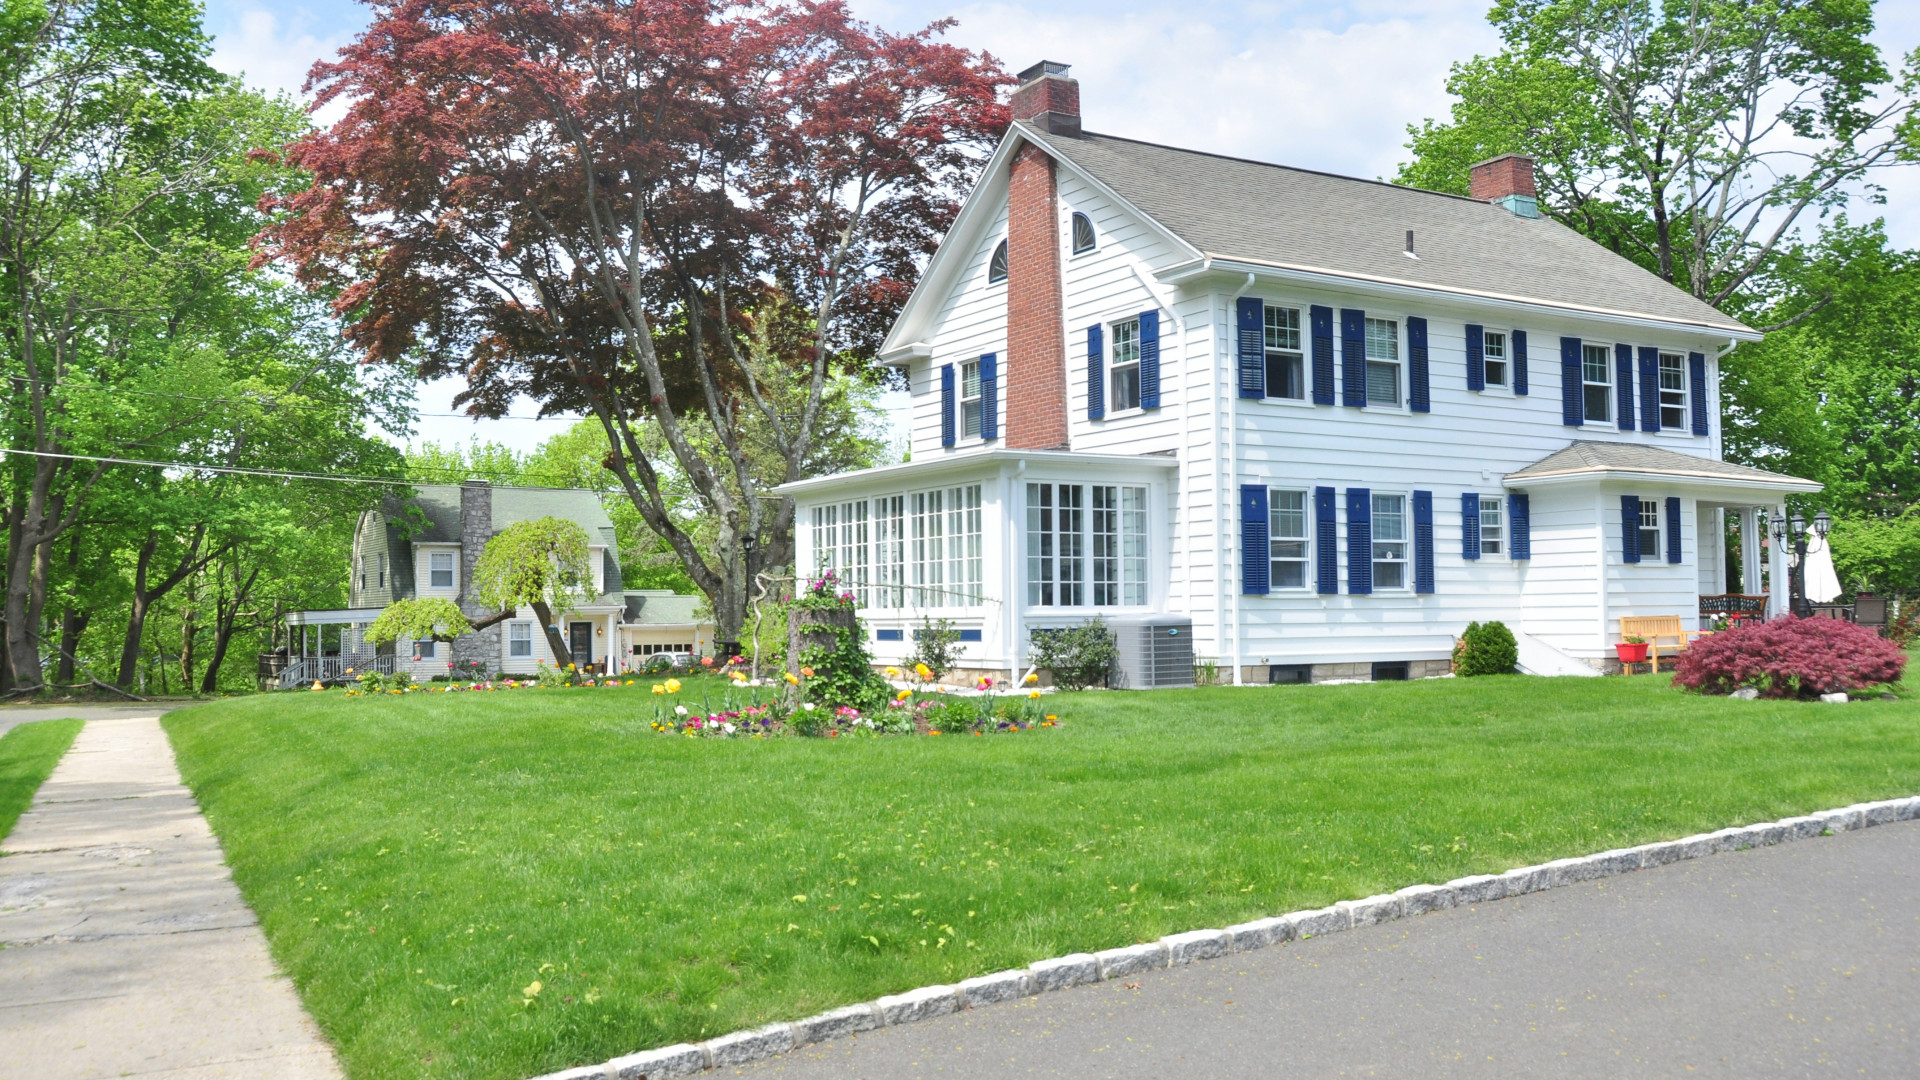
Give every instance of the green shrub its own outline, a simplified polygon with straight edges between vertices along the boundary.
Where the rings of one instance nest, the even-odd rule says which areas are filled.
[[[1036,667],[1051,671],[1054,681],[1065,689],[1080,690],[1096,683],[1105,683],[1117,658],[1116,637],[1101,618],[1096,617],[1084,623],[1070,628],[1033,630],[1030,662]]]
[[[915,648],[907,663],[909,667],[924,664],[931,672],[931,681],[938,681],[948,672],[957,666],[960,647],[960,633],[949,619],[942,618],[937,620],[926,619],[916,633]]]
[[[829,711],[844,706],[868,713],[884,708],[892,689],[874,669],[864,633],[857,624],[851,628],[815,624],[810,630],[831,629],[835,642],[830,648],[812,644],[802,649],[797,674],[804,678],[801,691],[803,699]],[[839,591],[837,578],[831,571],[812,581],[791,606],[811,610],[855,610],[856,603],[852,593]]]
[[[1500,621],[1483,623],[1476,622],[1469,624],[1456,645],[1453,658],[1455,673],[1461,676],[1512,674],[1517,663],[1517,645],[1513,633]]]
[[[662,674],[673,670],[674,666],[672,655],[665,653],[654,653],[647,658],[643,667],[643,672],[649,675]]]
[[[945,734],[962,734],[972,729],[982,718],[982,710],[974,701],[965,699],[955,699],[930,705],[925,714],[930,727]]]

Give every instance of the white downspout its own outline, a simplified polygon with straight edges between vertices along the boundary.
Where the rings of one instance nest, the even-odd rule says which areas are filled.
[[[1226,394],[1226,407],[1221,410],[1228,426],[1228,463],[1226,491],[1227,520],[1232,521],[1238,509],[1238,457],[1237,448],[1238,422],[1238,402],[1237,387],[1233,387],[1233,392]],[[1233,624],[1233,686],[1245,685],[1242,668],[1243,654],[1243,618],[1240,588],[1230,588]],[[1220,338],[1222,345],[1235,341],[1235,302],[1253,288],[1257,277],[1250,271],[1240,288],[1233,294],[1220,321],[1216,319],[1216,326],[1224,327]],[[1228,379],[1236,355],[1233,347],[1215,350],[1216,380]],[[1239,529],[1229,529],[1230,533],[1236,537],[1232,547],[1245,559],[1248,554],[1239,548],[1242,542]],[[1222,566],[1222,580],[1227,580],[1228,569]]]

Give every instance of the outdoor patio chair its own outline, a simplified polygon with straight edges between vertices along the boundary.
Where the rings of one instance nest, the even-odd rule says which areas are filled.
[[[1690,631],[1685,629],[1679,615],[1658,615],[1654,616],[1624,616],[1620,618],[1621,638],[1637,637],[1644,638],[1649,644],[1649,656],[1653,671],[1658,672],[1663,639],[1673,643],[1665,647],[1670,655],[1684,652],[1693,638],[1703,636],[1703,631]]]

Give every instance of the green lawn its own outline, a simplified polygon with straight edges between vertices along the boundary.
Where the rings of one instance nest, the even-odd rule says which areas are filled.
[[[35,792],[51,773],[82,727],[82,721],[74,719],[21,723],[0,736],[0,841],[8,835],[21,813],[28,808]]]
[[[343,700],[333,693],[272,695],[192,707],[165,717],[181,763],[275,949],[353,1076],[515,1078],[1081,950],[1093,950],[1391,889],[1920,790],[1920,700],[1827,705],[1698,699],[1647,676],[1630,679],[1477,679],[1339,686],[1080,694],[1048,698],[1064,726],[996,737],[713,741],[654,735],[647,687]]]

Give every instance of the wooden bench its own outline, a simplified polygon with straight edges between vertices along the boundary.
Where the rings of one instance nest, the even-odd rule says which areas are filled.
[[[1658,672],[1662,638],[1672,639],[1674,644],[1669,647],[1672,653],[1684,652],[1693,638],[1704,635],[1706,631],[1691,631],[1684,629],[1680,615],[1657,615],[1653,616],[1629,616],[1620,618],[1620,631],[1622,640],[1632,637],[1641,637],[1649,643],[1649,656],[1653,671]]]

